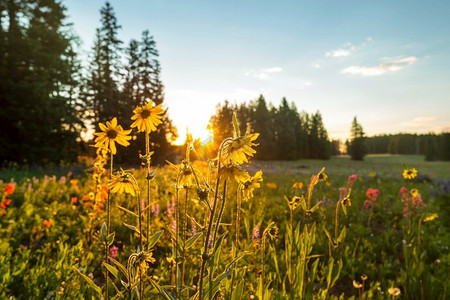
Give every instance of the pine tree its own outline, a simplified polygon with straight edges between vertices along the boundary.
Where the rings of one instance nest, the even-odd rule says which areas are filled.
[[[296,158],[297,152],[296,145],[297,145],[295,125],[297,118],[296,114],[291,109],[286,99],[287,98],[283,98],[281,103],[275,114],[274,125],[276,137],[276,155],[277,159],[292,160]]]
[[[362,127],[358,122],[356,116],[355,116],[352,122],[351,133],[351,139],[348,144],[348,148],[347,151],[349,155],[350,155],[352,160],[363,160],[365,155],[367,154],[367,150],[365,144],[365,134]]]
[[[252,131],[260,133],[257,141],[259,144],[257,154],[256,152],[255,157],[259,159],[264,160],[274,159],[275,142],[275,138],[274,125],[272,116],[267,107],[267,105],[263,95],[261,95],[252,106],[252,111],[250,124]]]
[[[110,120],[116,116],[121,124],[127,118],[121,114],[130,108],[124,108],[121,99],[120,87],[119,82],[122,77],[121,70],[121,55],[122,51],[121,46],[122,42],[118,38],[118,31],[121,27],[117,22],[113,9],[109,2],[106,2],[105,6],[101,8],[101,27],[96,30],[96,36],[91,56],[91,61],[89,67],[89,72],[86,89],[87,93],[85,99],[91,112],[90,115],[92,123],[96,124]]]
[[[77,149],[76,139],[79,139],[79,132],[82,126],[78,116],[76,96],[78,89],[78,81],[76,77],[79,73],[80,67],[76,54],[76,39],[68,26],[64,22],[66,18],[65,9],[58,1],[52,0],[26,1],[18,1],[10,0],[5,7],[8,15],[8,26],[4,28],[5,22],[0,22],[0,36],[2,40],[2,48],[0,79],[0,101],[6,106],[1,111],[1,122],[3,132],[0,136],[0,142],[4,145],[0,151],[0,160],[28,161],[32,163],[47,161],[71,160],[76,157]],[[6,16],[3,9],[0,16]]]

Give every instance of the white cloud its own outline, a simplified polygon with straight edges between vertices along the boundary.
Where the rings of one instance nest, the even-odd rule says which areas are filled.
[[[321,67],[322,66],[318,63],[314,63],[312,66],[316,69],[320,69]]]
[[[353,43],[348,42],[342,45],[340,48],[326,52],[325,55],[327,57],[332,57],[336,58],[343,57],[347,57],[351,55],[355,52],[365,47],[369,43],[373,41],[372,37],[367,37],[363,43],[356,45],[351,44]]]
[[[272,67],[270,68],[260,70],[263,72],[270,73],[277,73],[282,71],[284,70],[280,67]]]
[[[333,50],[326,53],[325,56],[328,57],[345,57],[350,56],[351,52],[350,50],[342,49],[341,48],[339,49]]]
[[[272,73],[279,73],[283,71],[284,70],[280,67],[272,67],[270,68],[260,69],[259,71],[255,71],[253,70],[245,73],[245,76],[251,76],[259,79],[263,81],[270,79],[269,74]]]
[[[266,80],[270,77],[265,73],[260,73],[256,76],[261,80]]]
[[[351,66],[341,71],[341,73],[345,74],[349,74],[365,76],[379,76],[389,72],[398,71],[416,62],[417,58],[413,56],[408,57],[394,60],[390,62],[374,66]]]
[[[416,128],[429,128],[431,122],[436,120],[436,118],[434,117],[418,117],[411,120],[402,122],[401,125],[401,126],[405,127]]]

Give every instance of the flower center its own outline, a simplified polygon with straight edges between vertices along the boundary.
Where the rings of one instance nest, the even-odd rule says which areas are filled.
[[[112,140],[116,138],[118,134],[119,133],[115,130],[110,130],[106,132],[108,139],[112,139]]]
[[[149,110],[143,110],[141,114],[141,117],[144,119],[148,118],[150,115],[151,114]]]

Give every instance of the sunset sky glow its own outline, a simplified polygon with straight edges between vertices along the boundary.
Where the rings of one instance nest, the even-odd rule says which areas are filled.
[[[149,29],[157,42],[162,70],[162,80],[165,86],[165,105],[183,141],[186,128],[196,136],[207,137],[206,126],[218,103],[228,99],[232,104],[252,100],[263,94],[268,102],[278,106],[283,96],[295,103],[299,111],[321,112],[330,138],[348,138],[352,119],[356,114],[367,135],[386,133],[409,132],[420,133],[450,131],[450,1],[198,1],[116,1],[111,1],[121,28],[119,35],[126,47],[131,38],[140,39],[142,30]],[[96,28],[100,26],[100,9],[104,1],[72,0],[62,2],[68,9],[69,20],[80,37],[85,55],[91,49]]]

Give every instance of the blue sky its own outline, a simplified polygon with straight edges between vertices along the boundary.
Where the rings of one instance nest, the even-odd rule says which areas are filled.
[[[368,135],[384,133],[409,132],[450,131],[450,1],[222,1],[131,1],[111,1],[121,28],[119,35],[126,46],[131,38],[139,39],[143,30],[148,29],[157,42],[166,94],[165,104],[183,139],[186,126],[196,135],[204,136],[209,118],[215,111],[216,104],[226,99],[238,103],[257,98],[260,93],[276,107],[284,96],[300,110],[321,112],[330,137],[344,139],[348,137],[352,118],[356,115]],[[69,18],[83,42],[83,48],[87,51],[91,48],[96,28],[100,26],[100,8],[104,5],[104,1],[65,0]]]

